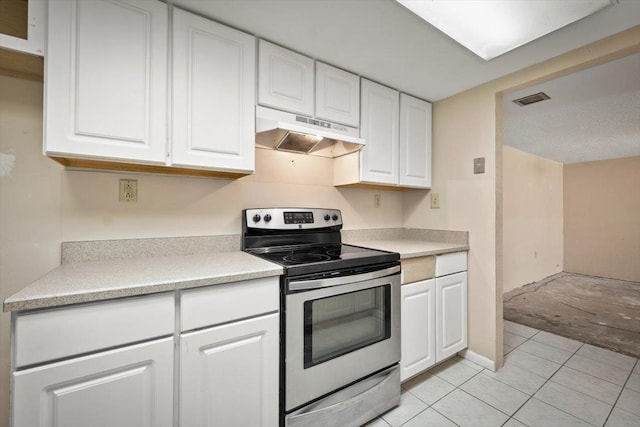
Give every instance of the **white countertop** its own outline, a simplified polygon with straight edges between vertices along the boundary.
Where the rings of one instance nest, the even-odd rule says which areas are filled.
[[[463,244],[433,242],[421,240],[403,239],[395,239],[391,240],[379,240],[361,241],[353,242],[355,245],[399,253],[401,259],[457,252],[469,250],[469,245]]]
[[[191,255],[125,259],[63,264],[4,301],[3,311],[16,311],[50,307],[168,291],[281,275],[283,271],[282,267],[240,251]]]

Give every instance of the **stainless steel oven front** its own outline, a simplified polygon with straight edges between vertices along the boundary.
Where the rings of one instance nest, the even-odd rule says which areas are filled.
[[[400,361],[400,265],[395,265],[359,274],[316,279],[287,278],[285,301],[286,312],[285,337],[285,411],[297,410],[308,403],[392,366]],[[399,397],[399,378],[396,385]],[[367,391],[359,389],[358,394]]]

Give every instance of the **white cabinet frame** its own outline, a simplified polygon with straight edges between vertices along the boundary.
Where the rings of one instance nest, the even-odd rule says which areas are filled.
[[[27,40],[17,37],[0,33],[0,47],[39,56],[45,56],[45,47],[47,11],[47,4],[46,0],[28,0],[27,36]]]
[[[435,338],[436,332],[436,291],[434,278],[401,286],[402,313],[401,330],[401,381],[408,379],[436,364]]]
[[[467,272],[462,272],[442,277],[436,278],[436,321],[437,325],[436,332],[436,358],[438,362],[454,355],[467,347]]]

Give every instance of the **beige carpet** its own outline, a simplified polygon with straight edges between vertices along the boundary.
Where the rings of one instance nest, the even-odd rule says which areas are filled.
[[[568,273],[559,273],[535,283],[510,291],[504,295],[504,319],[577,340],[609,349],[635,357],[640,359],[640,283],[632,282]]]

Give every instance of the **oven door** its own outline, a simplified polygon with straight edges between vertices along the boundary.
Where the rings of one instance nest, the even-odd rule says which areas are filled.
[[[286,294],[285,367],[286,373],[285,410],[289,411],[400,361],[400,266],[395,266],[388,269],[352,276],[338,277],[322,280],[289,281],[288,289],[310,289],[300,292]]]

